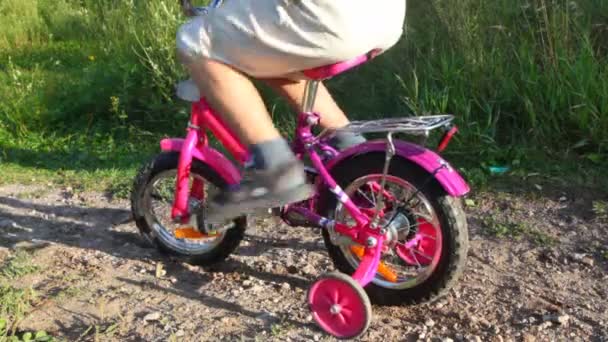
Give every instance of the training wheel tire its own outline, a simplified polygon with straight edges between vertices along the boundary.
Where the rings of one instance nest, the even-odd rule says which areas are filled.
[[[337,338],[342,339],[347,339],[359,337],[366,332],[369,327],[372,317],[372,312],[370,300],[361,285],[348,275],[337,272],[332,272],[323,275],[313,283],[308,292],[307,299],[309,307],[315,321],[323,330]]]

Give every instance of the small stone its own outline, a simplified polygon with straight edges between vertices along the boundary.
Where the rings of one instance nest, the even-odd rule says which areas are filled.
[[[483,326],[487,328],[493,327],[492,326],[492,324],[486,319],[484,317],[480,317],[479,319],[478,317],[478,322]]]
[[[553,325],[552,322],[548,321],[545,322],[539,325],[538,329],[541,330],[543,330],[552,326]]]
[[[435,322],[431,319],[430,318],[426,320],[425,325],[425,326],[429,327],[429,328],[434,326],[435,324]]]
[[[445,338],[444,338],[440,341],[445,342],[453,342],[455,341],[451,338],[447,337]]]
[[[146,322],[156,321],[160,320],[161,316],[161,313],[159,312],[154,312],[146,315],[143,319]]]
[[[253,286],[251,285],[253,285],[251,280],[246,280],[244,282],[243,280],[242,286],[245,288],[249,288]]]
[[[251,287],[251,292],[255,293],[259,293],[264,291],[264,287],[260,285],[255,285]]]
[[[183,337],[185,334],[184,330],[180,330],[182,329],[178,330],[175,334],[176,337]]]
[[[164,277],[167,273],[165,269],[164,270],[164,266],[162,263],[158,262],[156,265],[156,269],[155,274],[156,278],[160,278]]]
[[[565,314],[560,314],[562,315],[543,315],[543,320],[545,323],[558,323],[562,325],[567,325],[570,319],[569,315]]]
[[[481,337],[477,336],[472,336],[470,339],[470,341],[475,342],[482,342],[482,341]]]
[[[176,284],[177,283],[177,279],[174,277],[172,277],[171,276],[170,281],[172,284]]]
[[[594,259],[588,256],[586,257],[585,257],[580,261],[581,263],[591,267],[595,266],[594,265]]]
[[[566,314],[562,314],[564,315],[559,315],[557,318],[557,322],[562,325],[567,325],[569,323],[570,317]]]
[[[536,341],[536,337],[528,333],[525,333],[522,338],[523,338],[523,342],[534,342]]]
[[[574,253],[572,256],[573,260],[577,261],[581,261],[583,258],[587,256],[585,253]]]
[[[285,282],[281,284],[281,288],[284,290],[290,290],[291,288],[290,284],[286,282]]]
[[[318,273],[318,271],[313,265],[309,264],[308,264],[302,268],[301,271],[304,275],[314,275]]]

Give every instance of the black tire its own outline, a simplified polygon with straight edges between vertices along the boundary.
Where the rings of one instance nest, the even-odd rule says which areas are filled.
[[[459,278],[465,266],[468,247],[468,230],[465,214],[460,200],[446,194],[444,190],[436,180],[427,181],[431,176],[427,171],[405,159],[395,156],[392,161],[389,170],[389,174],[403,179],[418,188],[431,204],[440,222],[443,239],[441,256],[438,264],[433,273],[421,283],[413,287],[405,289],[390,289],[371,283],[364,288],[374,304],[390,306],[405,304],[415,304],[432,302],[447,294]],[[368,174],[382,174],[385,157],[384,153],[369,153],[351,158],[342,162],[331,170],[331,174],[342,188],[346,188],[355,180]],[[337,269],[351,276],[355,270],[348,261],[340,248],[332,243],[328,231],[323,229],[323,236],[329,255]],[[319,203],[319,213],[327,217],[332,217],[337,204],[335,195],[325,190]]]
[[[244,236],[247,225],[247,217],[239,217],[234,220],[234,227],[225,232],[223,240],[215,247],[203,253],[190,252],[177,250],[155,232],[146,216],[147,206],[144,202],[144,195],[147,187],[151,185],[151,181],[160,173],[177,169],[180,154],[176,152],[165,152],[156,156],[142,167],[135,179],[131,196],[131,211],[137,227],[142,235],[162,252],[183,259],[189,263],[204,266],[208,266],[223,261],[238,247]],[[197,175],[219,188],[223,188],[227,185],[220,176],[208,165],[198,160],[193,160],[191,170],[192,175]]]

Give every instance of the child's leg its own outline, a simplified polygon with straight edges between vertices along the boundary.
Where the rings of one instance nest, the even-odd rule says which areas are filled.
[[[334,100],[326,87],[321,83],[319,85],[314,107],[314,111],[321,114],[321,120],[320,125],[324,128],[340,128],[346,126],[350,121]],[[303,97],[306,84],[306,80],[274,79],[265,79],[266,83],[274,89],[281,95],[286,98],[296,111],[300,111],[302,107]],[[338,132],[332,142],[332,145],[339,149],[344,149],[361,143],[366,141],[364,137],[360,135],[343,132]]]
[[[228,65],[208,59],[201,59],[198,61],[186,64],[190,74],[209,103],[222,117],[241,139],[243,142],[251,145],[280,138],[280,134],[275,127],[256,88],[247,77]]]
[[[233,189],[218,196],[211,205],[209,222],[219,222],[224,219],[234,217],[248,211],[282,205],[306,199],[310,195],[311,189],[306,183],[303,167],[295,157],[288,144],[281,136],[274,126],[258,91],[247,77],[228,65],[205,58],[186,63],[192,77],[205,97],[216,111],[221,114],[227,123],[244,142],[249,144],[253,159],[253,168],[248,171],[239,189]]]

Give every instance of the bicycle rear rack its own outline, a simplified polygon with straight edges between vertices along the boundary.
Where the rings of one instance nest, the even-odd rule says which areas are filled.
[[[431,116],[419,116],[363,121],[354,121],[344,127],[327,133],[331,135],[338,131],[356,133],[405,133],[415,135],[426,135],[431,131],[438,128],[449,126],[454,119],[454,115],[433,115]]]

